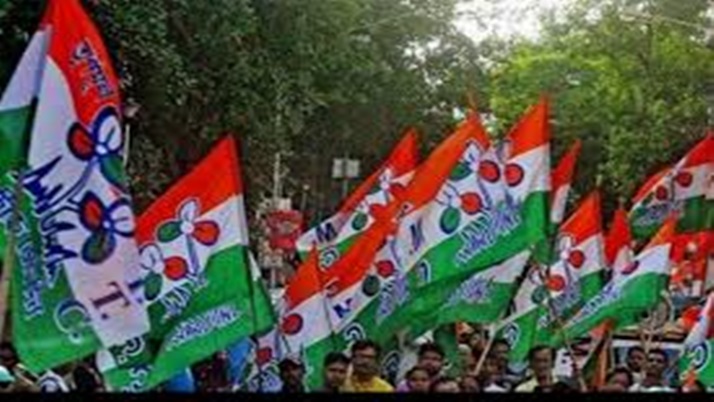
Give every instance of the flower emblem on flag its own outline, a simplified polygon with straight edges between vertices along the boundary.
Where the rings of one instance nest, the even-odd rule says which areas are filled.
[[[572,282],[570,277],[572,272],[578,270],[584,266],[586,259],[584,252],[576,248],[575,240],[572,235],[565,234],[558,240],[558,252],[560,264],[563,264],[565,272],[565,276],[561,273],[551,273],[547,279],[547,287],[553,291],[560,291],[564,289],[567,284]]]
[[[187,277],[188,273],[188,265],[185,259],[177,256],[165,258],[159,247],[155,244],[151,243],[140,250],[140,265],[147,273],[144,279],[144,292],[145,296],[148,301],[153,301],[160,295],[163,285],[164,278],[174,281],[178,281]]]
[[[505,164],[504,177],[506,184],[510,187],[515,187],[521,184],[525,176],[525,171],[518,163],[509,162]],[[512,147],[512,140],[506,139],[500,143],[496,152],[496,153],[501,161],[507,161],[511,159]]]
[[[200,205],[197,199],[189,199],[180,206],[177,212],[177,217],[160,225],[157,231],[156,236],[159,241],[163,243],[169,243],[182,238],[186,241],[189,263],[187,272],[182,270],[171,271],[178,280],[185,276],[189,276],[195,279],[201,279],[201,264],[199,260],[197,249],[199,244],[206,247],[210,247],[216,244],[220,235],[220,228],[216,222],[209,220],[199,220],[200,212]]]
[[[212,246],[217,242],[220,232],[219,226],[215,222],[207,220],[197,221],[200,208],[198,201],[192,198],[180,206],[177,219],[165,223],[160,226],[157,233],[157,237],[160,241],[165,243],[174,241],[181,236],[185,236],[205,246]]]
[[[118,236],[129,238],[133,236],[135,227],[132,208],[128,198],[119,198],[106,207],[94,192],[87,192],[79,203],[79,211],[80,221],[85,228],[91,232],[82,248],[82,258],[87,262],[93,264],[100,264],[108,259],[116,249]]]
[[[468,146],[464,156],[454,168],[445,186],[436,198],[437,202],[446,207],[442,213],[439,224],[442,231],[446,234],[452,234],[457,230],[461,222],[462,213],[472,216],[491,208],[493,204],[490,193],[484,184],[494,184],[503,178],[501,168],[496,161],[483,158],[484,154],[477,145],[472,143]],[[456,186],[473,175],[476,187],[466,185],[465,189]]]
[[[85,127],[79,122],[74,123],[70,128],[67,140],[69,149],[74,156],[80,160],[87,163],[91,167],[96,165],[104,178],[112,184],[122,190],[126,188],[126,181],[124,175],[122,154],[124,146],[124,136],[119,118],[114,108],[108,107],[101,110],[89,128]]]
[[[395,172],[390,168],[386,168],[379,177],[377,182],[372,188],[369,193],[370,197],[365,197],[355,212],[355,216],[351,223],[353,230],[360,231],[367,227],[370,217],[378,218],[384,213],[386,209],[385,205],[395,199],[403,196],[405,191],[404,185],[396,181]],[[374,196],[380,197],[375,201]]]

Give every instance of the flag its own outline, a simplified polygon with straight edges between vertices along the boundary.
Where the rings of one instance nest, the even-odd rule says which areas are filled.
[[[245,371],[245,377],[238,388],[242,391],[268,393],[275,393],[280,391],[283,385],[280,378],[278,366],[279,362],[287,355],[287,347],[279,329],[274,327],[265,334],[251,338],[253,344],[252,351],[248,359],[248,366]]]
[[[134,218],[123,170],[124,140],[121,121],[121,104],[118,81],[98,32],[77,0],[50,0],[40,24],[2,100],[2,140],[11,156],[3,169],[23,167],[20,227],[14,234],[16,242],[9,268],[15,271],[11,285],[12,337],[21,359],[30,370],[40,372],[66,362],[82,358],[104,347],[122,344],[149,330],[149,320],[141,299],[137,249],[134,237]],[[25,161],[20,158],[29,139],[29,150]]]
[[[548,150],[547,135],[534,136],[526,141],[512,141],[508,162],[502,163],[495,147],[491,147],[480,124],[477,120],[473,130],[482,139],[479,143],[473,139],[461,143],[452,158],[428,159],[441,166],[418,171],[406,193],[405,204],[415,207],[400,220],[399,229],[386,248],[387,252],[381,257],[391,260],[396,269],[390,285],[379,295],[381,307],[377,317],[382,333],[389,335],[412,324],[423,325],[426,316],[431,315],[470,277],[521,252],[542,239],[547,215],[545,198],[549,185],[549,175],[538,174],[548,166]],[[436,169],[449,174],[441,176],[430,174]],[[537,109],[543,121],[543,106],[539,105]],[[429,180],[418,180],[422,172]],[[429,194],[430,198],[420,199],[423,194]]]
[[[612,280],[595,296],[589,299],[585,305],[565,324],[564,332],[570,339],[582,335],[607,319],[611,319],[616,329],[635,323],[639,314],[654,308],[661,299],[662,292],[666,290],[669,279],[671,266],[670,255],[675,232],[676,218],[672,217],[667,219],[661,228],[648,244],[636,257],[632,263],[621,271],[617,271]]]
[[[551,293],[553,313],[561,319],[565,319],[584,304],[588,300],[599,292],[603,283],[602,272],[606,265],[604,253],[604,243],[601,222],[600,196],[598,191],[594,191],[581,202],[578,208],[560,228],[556,240],[557,261],[549,267],[545,284]],[[546,320],[549,325],[556,324],[551,317]]]
[[[605,256],[607,265],[613,271],[613,275],[618,275],[631,264],[633,259],[632,242],[632,238],[626,211],[621,205],[616,211],[614,215],[613,221],[605,239]]]
[[[382,300],[381,296],[389,293],[394,285],[393,279],[402,267],[401,262],[393,252],[408,252],[423,239],[421,222],[414,220],[412,226],[403,224],[405,217],[411,216],[433,198],[439,187],[449,175],[452,167],[458,160],[467,144],[472,142],[476,152],[489,142],[475,117],[470,116],[456,131],[436,148],[425,163],[420,166],[405,193],[393,199],[387,206],[385,211],[374,224],[359,237],[354,244],[324,275],[324,279],[330,319],[341,338],[350,340],[365,337],[380,340],[383,344],[392,343],[393,334],[388,334],[379,327],[382,323],[381,313],[390,300]],[[472,194],[465,198],[475,203],[476,195]],[[396,244],[398,238],[402,243]]]
[[[308,390],[315,390],[320,386],[322,379],[322,365],[324,357],[331,351],[341,349],[342,345],[333,328],[328,316],[317,250],[315,248],[308,256],[289,283],[278,307],[280,315],[278,328],[285,342],[288,353],[298,356],[305,365],[305,380]]]
[[[714,385],[714,356],[711,355],[714,348],[714,293],[709,295],[704,307],[700,312],[696,323],[694,327],[689,333],[684,342],[683,352],[679,361],[679,371],[682,379],[695,378],[704,384],[705,386],[710,387]]]
[[[542,267],[536,264],[529,267],[525,277],[521,282],[513,301],[513,312],[496,327],[496,339],[504,339],[509,345],[509,361],[521,363],[525,361],[531,348],[536,346],[539,317],[546,317],[549,312],[547,305],[547,289],[543,283],[544,272],[541,272]]]
[[[678,231],[684,233],[707,229],[709,224],[705,218],[711,214],[711,203],[707,199],[714,169],[714,133],[709,133],[706,137],[692,148],[674,167],[664,169],[647,180],[634,197],[630,217],[633,233],[636,239],[645,239],[651,235],[670,213],[675,212],[679,215]]]
[[[571,187],[572,178],[574,177],[575,168],[582,144],[580,140],[576,141],[561,159],[556,167],[553,171],[551,176],[552,186],[550,201],[551,208],[550,213],[550,219],[551,225],[559,225],[562,221],[565,211],[568,197]]]
[[[502,150],[505,162],[504,175],[508,185],[507,190],[516,202],[531,209],[522,211],[523,223],[528,229],[530,238],[537,239],[547,230],[547,200],[550,187],[550,152],[549,148],[550,134],[548,120],[549,106],[545,98],[527,112],[505,139]],[[518,286],[518,280],[522,275],[527,262],[531,254],[531,250],[524,250],[512,257],[485,270],[477,272],[462,281],[455,287],[451,286],[452,292],[440,306],[434,306],[433,310],[438,323],[451,323],[460,321],[490,323],[500,320],[507,308]]]
[[[418,163],[417,131],[409,130],[395,148],[384,163],[345,200],[337,213],[300,236],[296,244],[297,248],[303,259],[312,247],[316,247],[320,253],[320,262],[322,267],[329,267],[336,261],[355,240],[358,235],[366,230],[374,222],[375,217],[396,195],[400,195],[408,184]]]
[[[39,75],[42,71],[45,59],[45,49],[48,39],[48,34],[45,27],[41,27],[32,37],[11,79],[0,100],[0,250],[5,250],[6,244],[6,231],[15,210],[15,177],[26,162],[26,146],[29,140],[36,103],[36,99],[39,93],[40,83]],[[29,215],[27,207],[22,215]]]
[[[231,137],[226,137],[190,172],[153,203],[138,221],[137,236],[141,249],[144,297],[147,301],[152,327],[149,335],[133,339],[125,344],[99,353],[97,364],[111,388],[118,391],[137,391],[149,389],[172,377],[188,366],[227,348],[239,339],[268,330],[274,322],[272,306],[253,259],[249,257],[247,224],[244,207],[244,195],[235,143]]]
[[[558,226],[561,223],[564,216],[571,187],[571,184],[581,146],[581,142],[577,140],[561,159],[556,167],[551,174],[551,179],[552,187],[549,198],[550,212],[549,224],[546,229],[547,237],[535,246],[533,259],[543,264],[549,264],[553,257],[552,254],[552,237],[556,234]]]

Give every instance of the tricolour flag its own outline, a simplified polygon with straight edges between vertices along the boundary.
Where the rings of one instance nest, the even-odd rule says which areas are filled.
[[[662,170],[647,180],[634,197],[630,217],[633,233],[636,239],[645,239],[652,235],[670,213],[676,212],[679,216],[678,231],[684,233],[706,229],[709,223],[706,218],[711,212],[711,203],[707,199],[714,169],[714,134],[710,133],[696,145],[673,167]]]
[[[21,359],[29,369],[38,372],[88,355],[103,347],[122,344],[149,330],[149,320],[142,300],[137,248],[134,238],[134,218],[123,167],[124,132],[121,122],[121,104],[118,81],[98,32],[77,0],[50,0],[40,25],[2,101],[3,140],[13,158],[6,160],[16,168],[24,165],[19,159],[29,135],[29,152],[22,174],[23,196],[19,229],[13,232],[15,244],[12,262],[5,262],[12,271],[12,337]]]
[[[558,227],[562,222],[565,212],[577,161],[581,146],[581,142],[577,140],[561,159],[556,167],[551,173],[551,182],[552,186],[549,199],[550,211],[549,223],[546,229],[547,236],[534,248],[533,258],[541,264],[549,264],[553,258],[553,238],[557,232]]]
[[[581,147],[581,141],[577,140],[561,159],[556,167],[551,174],[552,188],[550,199],[551,210],[550,211],[550,224],[557,226],[562,222],[565,212],[568,197],[571,187],[571,183],[573,178],[578,157]]]
[[[693,377],[708,387],[714,386],[714,293],[710,294],[704,307],[700,312],[696,323],[685,340],[683,353],[679,361],[679,369],[680,375],[684,380]]]
[[[418,162],[417,133],[410,129],[394,149],[385,162],[346,199],[336,214],[305,233],[296,241],[297,251],[304,257],[314,246],[320,253],[320,264],[325,269],[335,263],[346,250],[355,240],[357,236],[365,231],[374,221],[381,210],[397,196],[401,195],[411,179]]]
[[[605,320],[611,320],[616,329],[634,323],[639,315],[655,307],[661,300],[662,292],[666,290],[670,275],[671,265],[670,256],[675,233],[676,219],[672,217],[668,219],[644,249],[639,253],[631,264],[622,270],[615,271],[613,278],[597,295],[589,299],[585,305],[568,321],[564,329],[566,335],[571,338],[583,335]]]
[[[509,134],[505,141],[505,163],[503,169],[508,191],[515,202],[530,208],[522,211],[523,223],[528,229],[530,238],[537,239],[547,230],[548,196],[551,182],[549,141],[550,133],[548,120],[549,108],[547,99],[543,99],[537,105],[529,110]],[[463,280],[455,287],[450,283],[444,283],[444,288],[451,288],[452,292],[440,306],[434,306],[435,320],[439,323],[449,323],[461,321],[488,323],[500,320],[508,307],[531,253],[529,249],[520,252],[514,256],[485,270],[479,271]],[[430,321],[425,317],[421,317],[420,321]]]
[[[239,339],[268,330],[274,322],[273,309],[256,265],[249,255],[243,191],[235,142],[229,136],[215,146],[206,158],[149,207],[138,221],[137,239],[141,247],[141,266],[143,277],[143,297],[147,300],[151,324],[151,333],[99,353],[98,364],[112,390],[136,391],[149,389],[172,377],[188,366],[227,348]]]
[[[0,250],[3,254],[6,246],[6,231],[15,211],[15,180],[17,175],[26,162],[27,144],[31,131],[35,107],[40,85],[39,75],[44,64],[48,34],[45,28],[41,27],[32,37],[0,101]],[[23,215],[29,215],[26,207]]]
[[[585,198],[573,214],[560,228],[556,240],[557,261],[549,267],[546,283],[551,292],[555,313],[564,318],[601,290],[603,281],[602,273],[606,265],[604,253],[604,241],[601,222],[600,196],[597,190]]]
[[[547,316],[549,312],[547,304],[548,291],[543,282],[544,272],[540,272],[543,268],[537,265],[531,265],[517,291],[513,301],[514,310],[496,329],[496,338],[505,340],[510,345],[509,356],[509,362],[524,362],[527,358],[529,351],[539,339],[537,335],[539,318]]]

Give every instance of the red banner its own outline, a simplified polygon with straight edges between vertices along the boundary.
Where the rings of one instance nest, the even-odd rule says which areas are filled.
[[[267,216],[267,223],[269,230],[269,244],[271,248],[291,252],[295,250],[295,243],[300,235],[303,221],[303,216],[299,211],[291,210],[280,210],[271,212]]]

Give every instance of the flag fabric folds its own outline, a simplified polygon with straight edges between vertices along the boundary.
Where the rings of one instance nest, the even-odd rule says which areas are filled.
[[[141,264],[144,295],[151,320],[151,330],[146,336],[135,338],[122,345],[98,353],[97,364],[111,388],[118,391],[137,391],[149,389],[172,377],[188,366],[227,348],[242,338],[266,331],[274,324],[274,315],[270,300],[260,278],[257,267],[248,250],[248,234],[244,206],[244,195],[235,143],[230,136],[218,143],[205,159],[148,208],[138,221],[137,239],[141,247]]]

